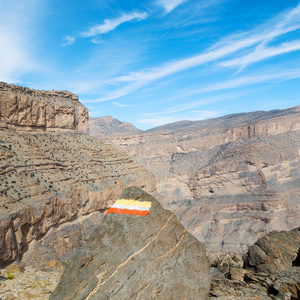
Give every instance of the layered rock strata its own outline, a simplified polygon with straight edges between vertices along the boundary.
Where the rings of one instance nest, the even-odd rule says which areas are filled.
[[[33,90],[28,88],[7,84],[0,82],[0,127],[24,131],[55,132],[63,131],[80,132],[86,132],[88,129],[88,109],[81,104],[78,100],[78,96],[66,91],[47,91]]]
[[[47,264],[50,259],[59,259],[70,254],[83,240],[87,238],[97,224],[101,222],[101,212],[106,209],[119,197],[126,187],[133,185],[141,187],[150,192],[155,190],[155,181],[153,176],[124,153],[104,144],[97,140],[84,134],[75,134],[67,130],[60,131],[53,133],[37,133],[35,127],[30,128],[35,130],[29,133],[17,130],[16,128],[0,128],[0,268],[16,260],[20,260],[25,257],[29,263],[42,263]],[[11,90],[18,91],[23,88],[9,86],[10,92],[6,94],[0,93],[2,98],[6,95],[5,102],[10,103]],[[17,111],[12,111],[9,115],[13,119]],[[29,115],[35,112],[38,120],[39,111],[32,110]],[[55,105],[56,95],[52,99],[51,105]],[[39,92],[33,91],[32,94],[36,96]],[[71,98],[76,98],[71,94],[67,94]],[[42,255],[37,259],[38,254]],[[78,118],[73,115],[73,119]]]
[[[138,201],[151,203],[151,209],[147,216],[119,214],[106,214],[101,224],[90,237],[78,250],[65,270],[57,287],[50,297],[51,300],[60,299],[160,299],[207,299],[210,285],[209,266],[204,246],[189,233],[184,228],[177,220],[176,215],[162,208],[157,200],[140,189],[133,187],[126,190],[121,199],[138,199]]]
[[[157,182],[157,190],[160,194],[163,205],[175,212],[186,228],[200,240],[206,243],[210,253],[224,252],[229,253],[242,253],[260,237],[273,230],[289,230],[299,225],[300,207],[299,185],[300,181],[300,117],[299,106],[289,109],[229,116],[200,122],[180,122],[140,134],[102,138],[104,142],[124,150],[138,163],[142,164],[155,175]]]

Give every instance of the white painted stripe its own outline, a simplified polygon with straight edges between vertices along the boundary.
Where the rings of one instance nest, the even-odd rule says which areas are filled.
[[[147,207],[138,206],[128,205],[121,204],[115,203],[115,204],[111,206],[114,208],[125,209],[134,210],[149,211],[149,208]]]

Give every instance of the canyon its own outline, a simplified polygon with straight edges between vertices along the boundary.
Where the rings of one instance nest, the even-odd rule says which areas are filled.
[[[104,144],[88,135],[88,111],[78,100],[77,96],[68,92],[52,91],[38,91],[1,83],[0,88],[0,193],[0,269],[13,262],[21,260],[40,267],[46,266],[51,261],[67,258],[101,221],[103,212],[110,207],[128,186],[138,186],[150,192],[156,189],[154,177],[143,167],[135,163],[124,153]]]
[[[300,174],[299,170],[300,138],[300,107],[264,112],[255,112],[228,116],[202,121],[184,121],[166,125],[143,132],[129,124],[107,117],[89,121],[88,110],[79,101],[77,95],[64,91],[39,91],[0,82],[0,292],[4,299],[66,299],[68,293],[72,299],[88,298],[92,299],[107,298],[107,294],[116,299],[128,297],[148,299],[150,294],[157,299],[175,298],[204,299],[281,299],[287,295],[299,297],[299,228],[290,231],[278,232],[299,227],[300,204]],[[152,206],[147,217],[107,214],[107,210],[120,198],[149,202]],[[244,254],[244,269],[235,264],[225,276],[210,268],[206,252],[217,259],[220,254]],[[212,286],[209,293],[211,276]]]
[[[102,137],[101,141],[126,152],[136,163],[141,164],[156,176],[157,188],[157,197],[164,207],[176,213],[181,223],[198,239],[206,244],[209,254],[226,253],[242,254],[260,237],[273,230],[289,230],[299,226],[300,206],[300,174],[299,170],[300,136],[300,106],[282,110],[275,110],[268,112],[256,112],[232,115],[201,121],[185,121],[169,124],[136,134]]]

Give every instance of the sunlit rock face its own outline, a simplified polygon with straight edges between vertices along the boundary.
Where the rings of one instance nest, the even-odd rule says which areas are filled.
[[[112,118],[114,117],[109,116],[105,116],[105,117],[94,118],[90,118],[89,121],[89,134],[95,138],[99,138],[105,136],[115,135],[122,134],[124,135],[129,134],[142,132],[143,131],[139,129],[135,127],[135,126],[128,122],[121,122],[117,119]]]
[[[225,252],[242,253],[260,237],[273,230],[289,230],[299,226],[298,222],[300,215],[300,164],[299,160],[300,146],[300,111],[299,106],[290,109],[232,115],[210,120],[189,122],[185,121],[158,127],[141,134],[103,138],[102,141],[124,150],[138,163],[142,164],[155,175],[157,183],[157,191],[163,196],[159,198],[165,207],[175,212],[184,226],[200,240],[206,242],[208,251],[212,253]]]
[[[155,189],[155,177],[143,167],[135,163],[127,154],[102,143],[86,134],[88,117],[86,108],[79,103],[77,96],[67,92],[54,92],[37,91],[10,85],[0,84],[1,121],[3,125],[0,132],[0,268],[16,260],[22,260],[31,264],[46,264],[51,260],[58,260],[70,254],[94,230],[95,226],[101,222],[103,211],[110,207],[129,185],[140,187],[152,193]],[[50,114],[48,110],[49,106],[55,108]]]
[[[45,91],[35,90],[18,86],[7,84],[0,82],[0,127],[14,129],[20,131],[55,132],[86,132],[88,129],[88,109],[81,104],[78,100],[78,96],[66,91]]]

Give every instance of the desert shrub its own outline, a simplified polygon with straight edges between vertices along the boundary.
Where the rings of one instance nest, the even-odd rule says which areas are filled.
[[[242,268],[242,262],[240,258],[236,255],[229,255],[223,254],[225,255],[218,256],[213,260],[211,262],[211,267],[218,268],[225,276],[229,275],[230,269],[233,268]]]
[[[11,280],[15,278],[15,275],[14,274],[8,273],[6,277],[7,280]]]

